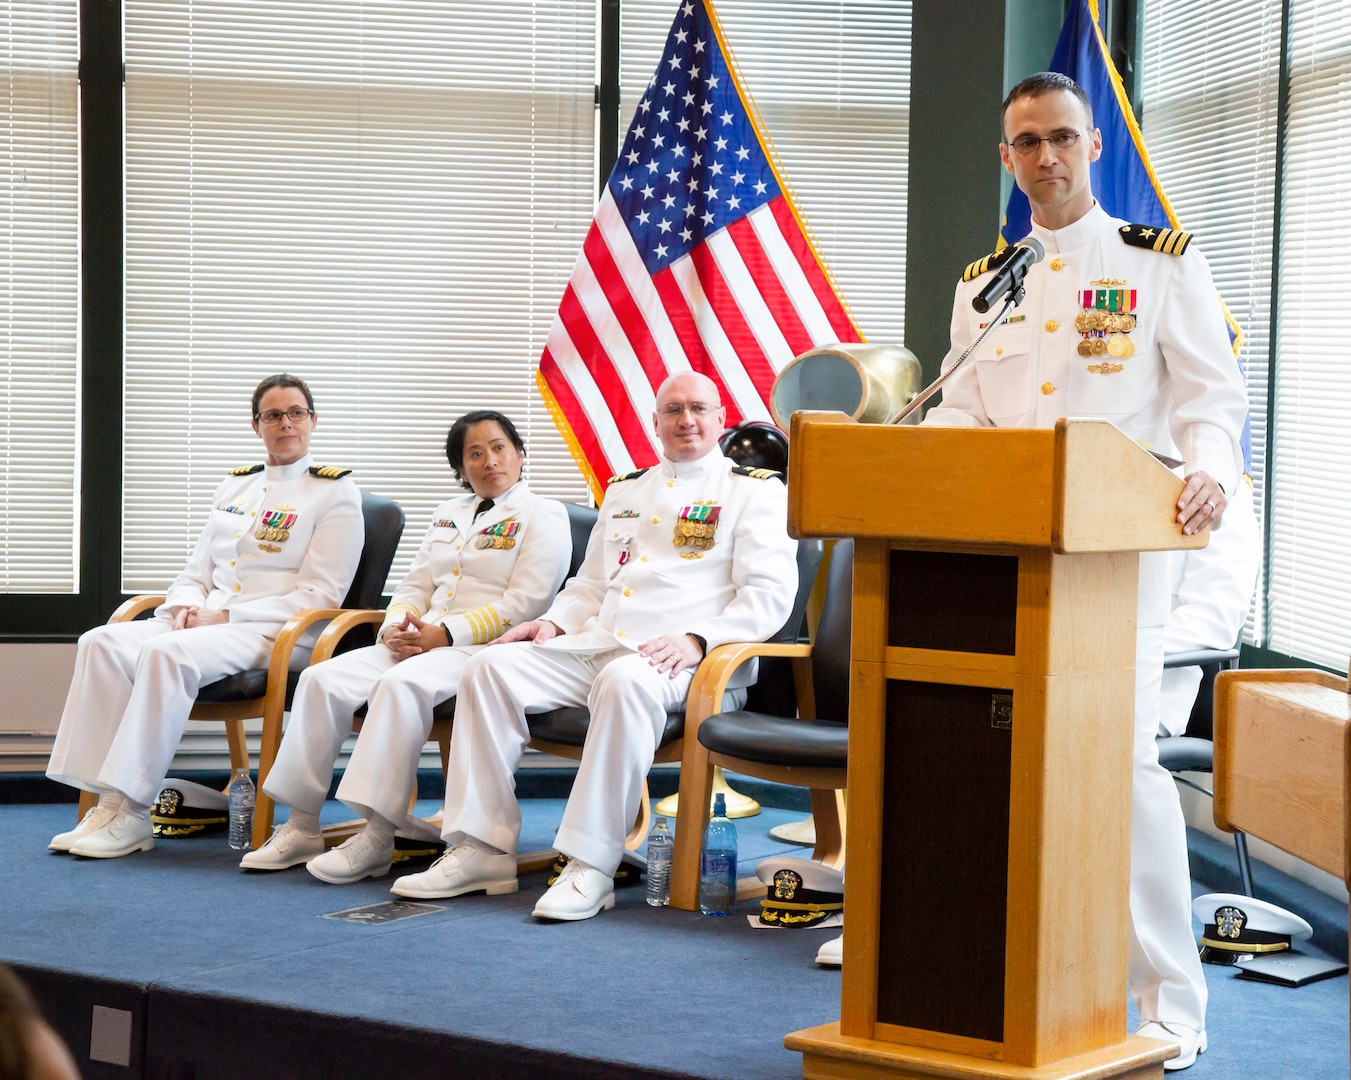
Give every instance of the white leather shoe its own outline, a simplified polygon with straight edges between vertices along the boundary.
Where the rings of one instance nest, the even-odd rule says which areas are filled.
[[[256,851],[250,851],[243,856],[239,864],[242,869],[265,871],[275,871],[285,869],[306,862],[323,853],[324,847],[322,835],[306,835],[288,821],[276,828],[266,843]]]
[[[139,851],[151,850],[155,846],[152,825],[148,818],[144,819],[137,818],[122,810],[112,812],[103,824],[75,842],[69,849],[71,854],[91,858],[115,858]]]
[[[593,917],[602,910],[613,909],[615,900],[613,878],[576,859],[570,859],[554,883],[537,903],[532,913],[533,917],[562,921],[579,921]]]
[[[331,884],[350,884],[368,877],[377,878],[385,876],[391,868],[394,846],[392,841],[387,845],[379,845],[372,839],[367,830],[363,830],[336,847],[315,856],[306,863],[306,868],[314,877]]]
[[[414,899],[446,899],[481,890],[488,895],[514,894],[518,889],[516,860],[514,855],[489,853],[471,844],[460,844],[449,849],[426,871],[400,877],[390,889],[393,894]]]
[[[815,964],[825,966],[841,967],[843,955],[843,933],[825,942],[821,945],[815,958]]]
[[[73,845],[97,829],[108,823],[116,811],[109,807],[94,805],[83,817],[74,829],[55,835],[49,843],[48,848],[53,851],[68,853]]]
[[[1178,1056],[1163,1062],[1164,1071],[1176,1071],[1188,1068],[1195,1063],[1198,1054],[1205,1052],[1208,1045],[1207,1035],[1204,1030],[1198,1032],[1184,1025],[1151,1021],[1143,1024],[1137,1029],[1136,1034],[1159,1040],[1173,1043],[1179,1045],[1180,1051]]]

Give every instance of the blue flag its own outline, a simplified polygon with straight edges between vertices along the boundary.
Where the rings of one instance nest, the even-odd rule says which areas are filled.
[[[1071,77],[1085,91],[1092,108],[1095,126],[1101,130],[1103,151],[1099,159],[1089,167],[1094,196],[1109,215],[1131,222],[1166,228],[1181,228],[1150,162],[1141,131],[1097,23],[1098,9],[1096,0],[1073,0],[1069,7],[1049,69]],[[1031,230],[1030,207],[1026,196],[1015,184],[1006,206],[1000,246],[1024,238]],[[1241,329],[1220,300],[1236,360],[1243,340]],[[1245,472],[1251,474],[1251,418],[1245,419],[1241,440]]]

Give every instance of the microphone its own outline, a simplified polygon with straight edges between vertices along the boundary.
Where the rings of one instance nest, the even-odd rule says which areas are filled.
[[[1016,303],[1022,300],[1021,287],[1028,268],[1042,259],[1045,253],[1044,245],[1034,237],[1028,236],[1013,246],[1012,254],[1003,261],[991,281],[984,286],[972,301],[973,309],[983,314],[1010,292],[1017,292]]]

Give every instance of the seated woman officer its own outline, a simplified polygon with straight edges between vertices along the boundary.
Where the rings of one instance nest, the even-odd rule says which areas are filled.
[[[349,652],[305,670],[294,697],[290,722],[263,790],[292,811],[263,848],[243,856],[242,868],[277,871],[303,862],[315,877],[336,885],[384,875],[390,870],[397,826],[423,832],[406,818],[421,750],[430,733],[433,707],[456,694],[461,671],[470,657],[511,625],[536,618],[548,606],[566,575],[572,546],[564,505],[533,494],[521,478],[525,447],[513,423],[501,413],[484,410],[462,415],[449,430],[445,450],[453,472],[470,493],[454,497],[439,505],[410,570],[394,594],[374,646]],[[364,700],[369,703],[367,716],[336,796],[367,820],[365,829],[326,853],[318,820],[341,746],[351,731],[353,714]]]
[[[181,737],[199,688],[238,671],[267,667],[274,642],[289,617],[305,609],[340,605],[354,575],[364,541],[360,492],[343,470],[315,468],[309,455],[309,441],[317,420],[310,390],[302,379],[281,373],[264,379],[252,394],[253,431],[263,440],[268,463],[237,469],[216,487],[211,513],[186,566],[169,587],[165,601],[148,620],[98,626],[80,637],[72,682],[46,774],[57,781],[99,793],[99,802],[74,829],[52,838],[50,849],[95,858],[113,858],[154,847],[149,812]],[[315,628],[296,659],[303,663],[320,628]]]

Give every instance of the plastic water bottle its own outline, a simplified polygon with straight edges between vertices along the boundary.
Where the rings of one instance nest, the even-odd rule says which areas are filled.
[[[736,901],[737,887],[737,835],[734,823],[726,817],[725,797],[719,793],[715,798],[713,814],[705,831],[701,868],[700,909],[704,914],[723,916],[731,913]]]
[[[251,847],[256,791],[247,768],[239,768],[235,772],[228,789],[229,809],[229,844],[232,849],[243,851]]]
[[[658,816],[647,840],[647,863],[646,867],[647,883],[646,902],[652,906],[667,906],[669,902],[669,886],[673,847],[673,836],[664,817]]]

